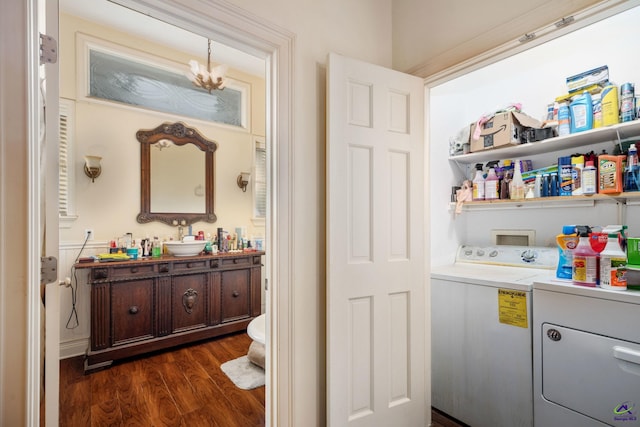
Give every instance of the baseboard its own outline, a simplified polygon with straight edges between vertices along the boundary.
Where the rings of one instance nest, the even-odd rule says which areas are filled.
[[[62,342],[61,341],[59,351],[60,359],[65,359],[80,356],[84,356],[89,346],[89,338],[82,338],[74,340],[70,341]]]

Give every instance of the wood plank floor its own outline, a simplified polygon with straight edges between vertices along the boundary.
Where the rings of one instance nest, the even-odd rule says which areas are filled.
[[[126,426],[255,427],[265,425],[265,386],[247,391],[236,387],[220,369],[220,364],[246,354],[252,340],[244,333],[239,333],[197,344],[116,363],[110,368],[84,375],[82,357],[61,360],[60,366],[60,427]]]
[[[84,375],[82,357],[60,360],[60,427],[136,426],[243,427],[265,426],[265,387],[247,391],[237,388],[219,368],[222,363],[246,354],[251,341],[244,332],[142,357],[114,363],[110,368]],[[432,410],[432,427],[469,427],[436,410]]]

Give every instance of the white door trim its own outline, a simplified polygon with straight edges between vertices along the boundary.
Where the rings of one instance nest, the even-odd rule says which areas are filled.
[[[295,263],[293,167],[294,163],[293,137],[294,111],[293,101],[294,97],[293,68],[295,35],[252,14],[243,9],[221,0],[210,0],[206,2],[194,0],[109,0],[116,3],[193,32],[265,59],[267,64],[266,77],[267,105],[266,111],[267,175],[268,194],[266,231],[267,239],[266,275],[269,285],[267,296],[268,321],[267,326],[267,368],[266,421],[268,426],[288,427],[293,424],[294,401],[293,384],[293,290],[293,272]]]

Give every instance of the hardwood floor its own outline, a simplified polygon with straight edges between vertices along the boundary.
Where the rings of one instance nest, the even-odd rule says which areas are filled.
[[[265,386],[247,391],[236,387],[220,369],[221,364],[247,353],[251,340],[245,333],[237,333],[208,341],[115,363],[109,368],[84,375],[83,357],[60,360],[60,427],[136,426],[243,427],[265,426]],[[469,427],[434,409],[432,413],[432,427]]]
[[[60,427],[126,426],[255,427],[265,425],[265,386],[247,391],[236,387],[220,369],[221,364],[247,353],[251,340],[245,333],[239,333],[201,343],[116,363],[110,368],[84,375],[82,357],[65,359],[60,362]]]

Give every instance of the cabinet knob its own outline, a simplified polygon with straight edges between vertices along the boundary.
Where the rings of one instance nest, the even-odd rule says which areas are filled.
[[[131,306],[129,309],[129,313],[133,315],[137,314],[139,311],[139,310],[138,306]]]
[[[136,273],[138,272],[138,268],[136,267],[132,267],[131,269],[131,273]]]
[[[237,264],[239,260],[236,258],[237,259],[233,259],[233,263],[236,264]]]
[[[235,299],[236,298],[241,294],[236,290],[232,293],[232,295]]]
[[[165,273],[169,271],[169,269],[168,265],[161,265],[160,268],[160,272]]]
[[[194,265],[190,262],[188,263],[187,264],[187,268],[192,268],[193,266]]]

